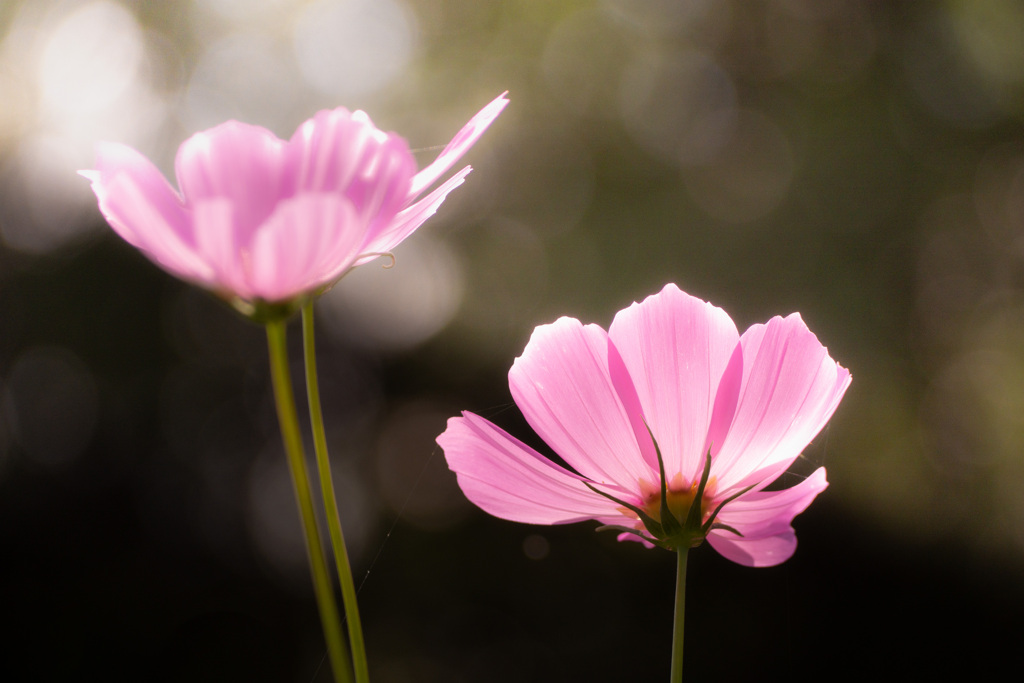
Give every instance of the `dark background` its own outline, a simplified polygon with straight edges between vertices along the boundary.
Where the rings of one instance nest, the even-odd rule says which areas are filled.
[[[450,415],[469,408],[538,446],[508,394],[506,372],[536,326],[566,314],[607,327],[615,312],[671,282],[728,310],[740,328],[797,310],[854,380],[835,417],[805,453],[801,467],[827,466],[831,487],[795,522],[801,546],[791,561],[771,569],[743,569],[702,546],[690,555],[686,672],[691,680],[815,680],[999,674],[1024,637],[1024,8],[1012,0],[918,3],[827,0],[537,2],[297,0],[125,2],[49,0],[0,4],[0,614],[7,625],[0,656],[4,680],[328,681],[322,640],[270,393],[264,333],[209,296],[164,274],[106,228],[78,168],[90,168],[96,139],[134,144],[172,175],[174,149],[191,133],[233,117],[267,126],[284,138],[320,107],[364,108],[379,127],[406,135],[424,166],[476,110],[508,88],[512,104],[467,157],[476,170],[423,229],[396,251],[396,268],[361,267],[318,304],[320,366],[328,432],[375,682],[663,680],[669,663],[674,557],[593,532],[593,524],[535,528],[492,519],[465,502],[433,441]]]

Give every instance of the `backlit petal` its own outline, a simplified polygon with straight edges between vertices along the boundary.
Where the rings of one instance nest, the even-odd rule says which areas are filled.
[[[723,444],[716,454],[712,473],[719,478],[719,492],[773,480],[791,464],[832,415],[850,382],[850,374],[829,357],[827,350],[807,328],[797,313],[784,318],[775,317],[766,324],[752,326],[741,338],[743,378],[738,400]]]
[[[264,128],[234,121],[229,121],[214,128],[195,134],[180,146],[176,159],[176,172],[181,192],[188,206],[211,200],[227,200],[233,205],[232,216],[236,243],[242,248],[247,247],[253,233],[269,216],[278,202],[284,197],[285,143]]]
[[[198,254],[192,230],[191,218],[178,196],[157,168],[142,155],[130,147],[115,143],[99,143],[97,147],[95,170],[79,172],[90,180],[102,213],[114,230],[123,238],[173,274],[186,279],[208,282],[213,272]]]
[[[680,471],[689,482],[699,477],[708,445],[707,440],[714,402],[720,379],[739,340],[739,333],[729,316],[720,309],[680,291],[674,284],[669,284],[659,293],[618,313],[610,326],[609,335],[620,353],[633,380],[646,419],[660,446],[669,479]]]
[[[252,245],[249,277],[253,295],[272,301],[287,299],[295,292],[316,289],[334,280],[350,267],[361,249],[365,231],[353,206],[346,197],[335,194],[314,193],[299,195],[281,202],[274,213],[258,231]]]
[[[346,196],[367,227],[374,232],[383,230],[404,206],[416,165],[405,140],[396,135],[379,131],[364,112],[349,113],[344,107],[329,111],[322,111],[301,125],[288,143],[288,181],[295,192],[333,192]]]
[[[399,213],[385,230],[371,237],[364,250],[368,255],[358,260],[357,265],[373,260],[379,255],[390,251],[403,241],[433,215],[449,193],[463,183],[471,168],[467,166],[421,200]]]
[[[487,105],[479,112],[462,128],[433,162],[418,173],[413,179],[407,199],[411,200],[419,195],[435,182],[462,157],[487,129],[508,104],[507,91]]]
[[[615,504],[585,487],[580,477],[560,467],[486,420],[465,411],[462,416],[449,419],[447,429],[436,440],[444,451],[450,469],[457,474],[459,484],[468,499],[490,514],[514,521],[543,524],[555,524],[579,521],[603,515],[615,514]]]
[[[609,353],[614,351],[606,332],[596,325],[583,325],[577,320],[563,317],[554,323],[536,328],[522,355],[515,360],[509,376],[513,398],[534,430],[572,467],[584,476],[596,482],[617,484],[638,492],[638,481],[656,479],[656,471],[644,460],[633,424],[642,423],[642,416],[630,416],[614,384],[609,368]]]
[[[792,522],[795,516],[805,510],[815,497],[828,487],[825,468],[819,468],[807,478],[791,488],[775,491],[750,492],[729,503],[718,516],[718,521],[739,531],[747,541],[792,532]],[[724,531],[717,531],[719,535],[729,533]]]
[[[796,536],[792,532],[749,541],[723,531],[709,534],[708,541],[715,550],[725,558],[742,565],[752,567],[766,567],[778,565],[790,558],[796,550],[797,544]]]

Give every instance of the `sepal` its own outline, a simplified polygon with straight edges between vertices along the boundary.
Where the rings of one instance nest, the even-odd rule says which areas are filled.
[[[646,542],[663,548],[668,549],[664,542],[646,535],[636,529],[619,525],[602,525],[595,530],[599,532],[604,531],[616,531],[622,533],[627,533],[636,536]]]
[[[309,299],[309,295],[300,295],[290,299],[277,302],[269,302],[261,299],[249,300],[234,296],[226,297],[226,301],[239,313],[250,320],[258,324],[264,324],[285,320],[291,317],[303,308]]]
[[[619,505],[624,507],[637,515],[644,525],[654,536],[659,537],[663,535],[662,527],[660,523],[651,517],[642,509],[597,488],[589,482],[582,482],[590,489],[596,493],[605,497]]]

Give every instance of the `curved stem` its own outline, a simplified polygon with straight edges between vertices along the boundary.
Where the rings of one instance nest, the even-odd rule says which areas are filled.
[[[315,593],[328,652],[336,683],[352,683],[351,665],[344,641],[340,619],[333,592],[327,563],[320,540],[297,415],[288,362],[286,342],[286,321],[278,320],[266,324],[271,370],[277,411],[291,476],[305,536]]]
[[[675,612],[674,619],[672,656],[671,663],[671,683],[681,683],[683,671],[684,628],[685,612],[685,590],[688,547],[682,545],[676,549],[678,560],[676,582]]]
[[[353,657],[356,683],[368,683],[369,675],[364,641],[355,588],[340,521],[331,472],[317,378],[314,333],[313,303],[309,300],[302,309],[303,340],[307,393],[320,483],[342,596],[349,636],[349,643]]]

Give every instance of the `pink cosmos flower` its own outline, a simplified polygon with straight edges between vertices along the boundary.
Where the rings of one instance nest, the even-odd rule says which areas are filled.
[[[391,250],[434,214],[448,193],[463,182],[471,167],[464,167],[419,201],[415,201],[471,147],[509,102],[503,94],[478,112],[431,164],[420,172],[404,138],[378,130],[364,112],[341,109],[320,112],[300,126],[290,140],[284,142],[262,127],[231,121],[194,135],[179,146],[175,166],[180,193],[175,191],[151,162],[129,146],[113,143],[98,144],[96,169],[79,172],[90,180],[102,213],[117,233],[170,273],[230,297],[247,301],[284,302],[332,284],[348,270]]]
[[[536,431],[574,471],[561,467],[481,417],[468,412],[450,419],[446,430],[438,439],[465,495],[484,510],[503,519],[536,524],[558,524],[592,519],[627,532],[620,535],[671,548],[698,544],[705,538],[724,557],[746,566],[771,566],[789,559],[797,545],[791,522],[827,485],[824,467],[791,488],[766,492],[765,487],[786,471],[834,412],[851,380],[850,373],[835,362],[797,314],[751,327],[742,336],[724,311],[668,285],[659,293],[616,314],[609,331],[566,317],[538,328],[508,374],[513,398]]]

